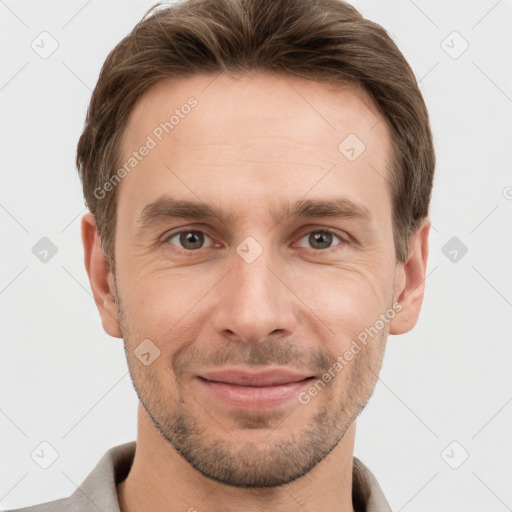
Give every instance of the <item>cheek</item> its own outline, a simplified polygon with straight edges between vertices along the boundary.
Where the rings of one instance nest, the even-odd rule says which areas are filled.
[[[294,289],[301,290],[298,294],[303,299],[305,304],[310,311],[309,315],[316,315],[320,321],[329,327],[331,336],[330,349],[338,352],[364,329],[369,326],[374,324],[380,314],[387,310],[392,292],[392,281],[387,276],[374,271],[370,266],[346,267],[342,268],[310,267],[307,274],[298,272],[293,277]]]
[[[162,352],[173,352],[178,349],[179,341],[185,330],[192,339],[200,324],[197,320],[197,311],[208,302],[207,291],[213,289],[220,278],[207,272],[199,273],[189,268],[178,270],[174,269],[167,272],[160,269],[156,272],[145,272],[128,284],[126,294],[123,298],[123,307],[128,325],[133,338],[132,343],[148,338],[154,341],[159,347]]]

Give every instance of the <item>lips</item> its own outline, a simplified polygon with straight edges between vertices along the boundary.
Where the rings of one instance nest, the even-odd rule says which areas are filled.
[[[255,372],[244,371],[236,368],[201,372],[197,379],[204,392],[231,408],[259,411],[272,409],[290,402],[309,382],[314,377],[309,374],[278,368]]]

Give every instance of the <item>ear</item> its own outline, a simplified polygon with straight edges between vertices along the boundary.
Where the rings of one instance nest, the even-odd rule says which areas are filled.
[[[103,328],[108,335],[118,338],[122,337],[121,331],[119,325],[117,306],[114,299],[116,292],[113,274],[111,273],[109,264],[102,249],[98,233],[95,219],[92,213],[88,212],[82,217],[81,224],[81,228],[82,240],[84,248],[84,261],[95,302],[100,314]]]
[[[391,321],[390,326],[389,334],[403,334],[409,331],[416,325],[423,300],[429,247],[428,244],[428,239],[430,228],[430,219],[424,218],[414,235],[409,239],[409,252],[407,261],[398,265],[395,283],[396,283],[394,303],[400,303],[401,309]]]

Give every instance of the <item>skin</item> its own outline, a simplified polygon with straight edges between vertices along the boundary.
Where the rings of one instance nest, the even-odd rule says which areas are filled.
[[[94,218],[89,212],[81,219],[86,268],[105,332],[124,341],[128,364],[139,399],[137,449],[129,477],[117,487],[122,512],[197,510],[220,511],[304,510],[351,511],[352,466],[356,419],[374,391],[388,335],[405,333],[416,325],[423,297],[428,251],[429,219],[425,219],[410,241],[408,262],[397,264],[393,239],[391,194],[386,179],[391,152],[389,129],[370,100],[351,87],[335,88],[299,78],[256,73],[237,76],[198,76],[159,82],[140,99],[130,117],[122,145],[124,162],[171,113],[193,95],[199,104],[122,180],[117,189],[116,276],[111,273],[100,245]],[[372,325],[395,304],[402,308],[306,405],[294,398],[272,409],[240,409],[222,403],[198,382],[197,373],[226,365],[253,370],[279,366],[320,378],[365,328]],[[164,195],[212,205],[233,216],[228,223],[215,219],[166,219],[142,232],[137,222],[144,207]],[[326,200],[342,196],[366,208],[372,216],[366,220],[353,217],[275,218],[281,207],[301,199]],[[348,134],[356,134],[367,148],[355,161],[349,161],[337,148]],[[147,367],[135,355],[136,348],[147,338],[159,349],[161,354]],[[250,235],[263,250],[251,264],[241,257],[236,249]],[[195,230],[197,247],[176,235],[179,231]],[[336,234],[319,245],[314,236],[328,228]]]

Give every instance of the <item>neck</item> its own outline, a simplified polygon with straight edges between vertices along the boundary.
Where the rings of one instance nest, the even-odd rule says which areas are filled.
[[[143,407],[139,403],[137,440],[135,457],[129,475],[117,488],[121,512],[198,512],[204,510],[211,512],[226,512],[243,510],[247,512],[270,510],[277,512],[285,512],[309,510],[321,510],[327,512],[353,512],[352,499],[352,472],[355,424],[350,427],[341,441],[328,456],[305,475],[288,484],[271,488],[242,488],[229,486],[207,478],[190,465],[156,429]]]

